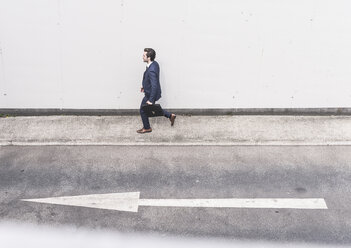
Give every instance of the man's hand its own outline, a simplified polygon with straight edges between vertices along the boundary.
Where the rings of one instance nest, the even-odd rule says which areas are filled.
[[[145,102],[149,105],[151,105],[153,104],[149,101]]]
[[[140,92],[144,92],[144,88],[142,86]]]

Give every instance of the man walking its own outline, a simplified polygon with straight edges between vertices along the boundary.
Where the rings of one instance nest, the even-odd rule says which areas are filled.
[[[150,126],[149,119],[145,112],[143,111],[142,106],[146,104],[152,105],[161,98],[161,89],[160,85],[159,76],[160,71],[159,64],[154,60],[156,56],[156,52],[151,48],[145,48],[143,55],[143,60],[146,64],[147,62],[146,71],[144,72],[141,90],[145,95],[141,103],[140,109],[140,113],[143,124],[143,128],[137,130],[137,133],[141,133],[140,134],[152,132],[152,130]],[[165,117],[169,118],[172,126],[173,126],[175,121],[176,115],[163,110]]]

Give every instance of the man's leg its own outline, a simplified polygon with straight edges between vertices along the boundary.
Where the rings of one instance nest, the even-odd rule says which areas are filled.
[[[171,117],[171,113],[170,113],[167,111],[163,109],[164,116],[168,118],[170,118]]]
[[[140,113],[143,124],[143,128],[145,129],[149,129],[151,128],[150,126],[149,119],[145,112],[143,111],[142,106],[143,105],[145,105],[147,100],[146,97],[144,97],[141,103],[140,109]]]

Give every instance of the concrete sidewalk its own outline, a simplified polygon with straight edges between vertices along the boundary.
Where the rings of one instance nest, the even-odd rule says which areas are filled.
[[[0,118],[0,145],[123,145],[351,145],[351,116],[182,116],[178,115],[176,121],[175,126],[171,127],[168,119],[161,117],[150,119],[153,132],[146,134],[137,134],[136,130],[141,128],[141,121],[139,116],[51,116],[15,117]]]

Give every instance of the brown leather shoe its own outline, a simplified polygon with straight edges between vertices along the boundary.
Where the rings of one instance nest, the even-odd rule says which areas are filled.
[[[151,127],[150,129],[146,129],[142,128],[142,129],[137,130],[137,133],[144,134],[144,133],[148,133],[152,132],[152,131]]]
[[[171,124],[171,126],[173,126],[176,118],[176,115],[175,114],[171,114],[170,120]]]

